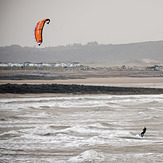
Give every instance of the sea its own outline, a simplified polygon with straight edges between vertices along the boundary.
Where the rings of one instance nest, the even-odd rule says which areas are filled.
[[[113,163],[118,162],[123,163],[148,163],[163,162],[163,95],[80,95],[64,94],[57,95],[50,94],[45,96],[41,95],[24,97],[26,96],[4,97],[0,99],[0,162],[5,163]],[[140,136],[142,129],[146,126],[147,130],[143,138]]]

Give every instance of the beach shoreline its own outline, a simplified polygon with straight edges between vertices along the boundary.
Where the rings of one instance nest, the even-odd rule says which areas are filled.
[[[84,85],[103,86],[110,86],[127,87],[131,87],[156,88],[163,88],[163,77],[142,77],[144,78],[138,77],[108,77],[106,78],[95,78],[77,79],[72,79],[60,80],[62,79],[54,80],[0,80],[0,84],[9,84],[7,83],[14,84],[52,84],[65,84],[72,85],[70,84]]]

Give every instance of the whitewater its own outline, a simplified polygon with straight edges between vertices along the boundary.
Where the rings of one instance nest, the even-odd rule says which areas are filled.
[[[17,97],[12,98],[10,97],[0,98],[0,162],[7,163],[37,162],[52,163],[94,163],[123,162],[128,163],[135,162],[161,162],[163,158],[163,95],[74,95],[70,94],[60,95],[51,95],[47,96]],[[139,137],[145,125],[147,127],[147,131],[143,137]]]

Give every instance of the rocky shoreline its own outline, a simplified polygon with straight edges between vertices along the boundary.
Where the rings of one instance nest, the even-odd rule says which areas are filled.
[[[122,95],[130,95],[149,94],[163,94],[163,89],[157,88],[142,88],[124,87],[119,87],[101,86],[82,85],[70,84],[72,85],[58,84],[4,84],[0,85],[0,93],[2,94],[6,93],[19,94],[33,94],[48,93],[59,94],[57,93],[70,94],[103,94]]]

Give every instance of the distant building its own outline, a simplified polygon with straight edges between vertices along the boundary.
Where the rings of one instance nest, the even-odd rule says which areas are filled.
[[[30,62],[25,62],[24,61],[23,66],[28,67],[30,66]]]
[[[78,67],[80,66],[79,62],[67,63],[37,63],[26,62],[22,63],[0,63],[0,67]]]
[[[150,71],[152,70],[153,71],[163,71],[163,66],[155,65],[154,66],[148,67],[145,69]]]
[[[124,64],[121,68],[121,70],[126,70],[126,66]]]
[[[8,63],[0,63],[0,67],[8,67]]]

